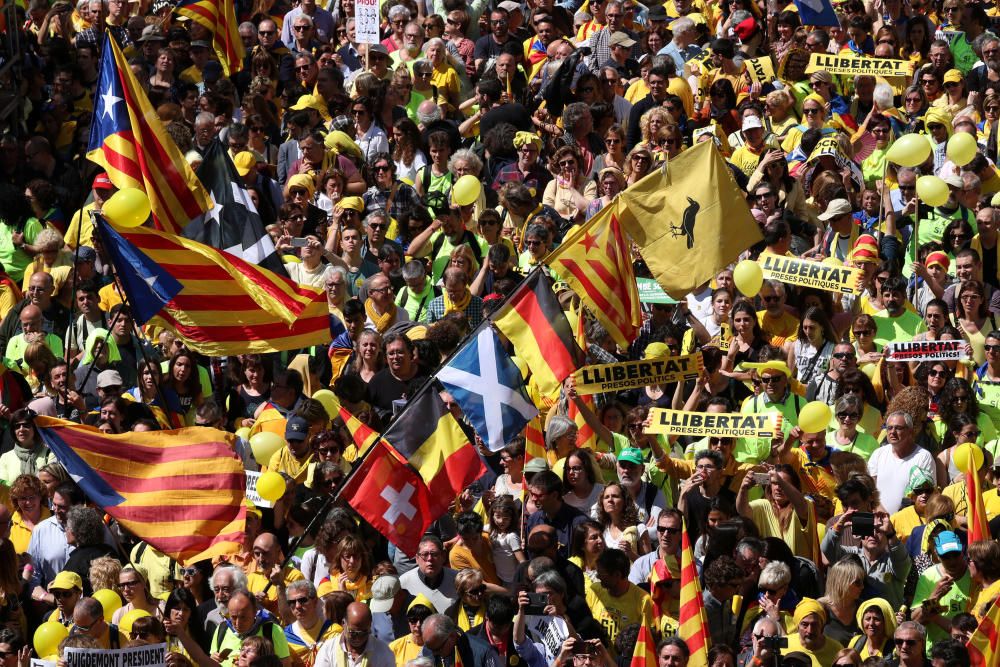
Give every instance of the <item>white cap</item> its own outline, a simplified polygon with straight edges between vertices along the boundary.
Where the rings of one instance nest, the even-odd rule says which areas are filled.
[[[762,129],[763,125],[760,118],[755,115],[750,115],[743,119],[742,127],[742,131],[746,131],[752,129]]]

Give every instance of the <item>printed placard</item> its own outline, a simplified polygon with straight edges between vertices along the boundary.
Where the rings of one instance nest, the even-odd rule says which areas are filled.
[[[268,508],[273,507],[273,503],[267,501],[260,497],[256,490],[256,485],[261,475],[261,472],[246,471],[246,489],[245,491],[246,499],[253,503],[258,508],[263,507]]]
[[[860,294],[861,269],[840,265],[831,265],[816,261],[769,254],[764,254],[758,260],[765,278],[789,284],[815,288],[842,294]]]
[[[773,413],[754,414],[689,412],[677,410],[654,408],[650,410],[651,423],[645,432],[649,434],[666,434],[700,436],[763,438],[772,438],[780,429],[780,415]]]
[[[908,77],[912,75],[913,61],[863,57],[821,53],[812,53],[806,70],[807,74],[825,70],[832,74],[853,76],[858,75],[864,75],[888,77]]]
[[[636,278],[639,300],[643,303],[676,304],[677,300],[669,296],[663,289],[655,279],[649,278]]]
[[[165,643],[136,647],[106,650],[100,649],[68,648],[64,649],[64,660],[67,667],[164,667],[167,650]]]
[[[895,342],[888,343],[885,349],[887,361],[896,362],[954,361],[967,359],[966,348],[967,343],[963,340],[939,340],[935,341],[917,341]]]
[[[592,365],[579,368],[573,375],[577,392],[584,395],[633,389],[652,385],[669,383],[691,378],[697,378],[702,369],[701,352],[689,355],[667,356],[635,361],[630,361],[612,364]]]
[[[356,0],[355,5],[356,35],[357,43],[376,44],[380,43],[379,28],[380,23],[379,14],[379,4],[378,0]]]
[[[776,76],[773,60],[770,56],[766,56],[744,61],[745,68],[751,82],[764,84],[775,80]]]

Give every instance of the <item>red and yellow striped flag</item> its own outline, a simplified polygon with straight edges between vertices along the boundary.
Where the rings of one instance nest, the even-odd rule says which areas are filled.
[[[620,347],[625,350],[636,337],[642,322],[638,292],[630,254],[617,214],[619,199],[615,201],[571,234],[544,260],[574,291],[590,309]]]
[[[980,622],[976,630],[972,635],[966,645],[969,653],[971,667],[992,667],[1000,661],[1000,613],[1000,605],[994,602]]]
[[[965,474],[967,484],[966,488],[967,510],[968,540],[970,544],[978,541],[992,539],[987,518],[978,471],[973,471]]]
[[[379,438],[379,434],[366,424],[359,419],[344,407],[339,407],[339,415],[351,435],[355,445],[356,450],[351,454],[356,458],[363,456],[367,451]],[[348,459],[352,464],[354,459]]]
[[[201,25],[212,32],[214,49],[222,65],[225,75],[229,76],[242,70],[245,53],[245,49],[239,33],[233,0],[181,0],[176,7],[175,11]]]
[[[630,663],[630,667],[658,667],[658,658],[655,651],[656,643],[653,637],[651,630],[648,625],[641,624]]]
[[[541,417],[536,417],[530,420],[525,430],[525,463],[535,458],[546,459],[544,434]]]
[[[688,529],[684,521],[682,536],[681,586],[679,616],[679,635],[687,644],[690,650],[689,667],[708,667],[708,654],[711,640],[704,603]]]
[[[210,196],[185,160],[171,137],[167,135],[160,120],[114,39],[105,39],[101,61],[87,158],[103,167],[116,188],[141,188],[149,198],[154,226],[164,231],[178,234],[189,222],[212,208]]]
[[[577,446],[581,448],[587,448],[596,453],[598,449],[598,441],[596,433],[586,421],[575,401],[568,401],[567,415],[576,425],[578,429],[577,436]],[[585,352],[587,348],[586,327],[586,317],[582,307],[572,307],[568,318],[574,326],[575,336],[578,347]],[[594,395],[588,394],[579,397],[594,413],[596,407]]]
[[[186,564],[239,552],[245,527],[245,472],[235,450],[236,435],[215,429],[199,427],[168,431],[136,432],[109,436],[92,427],[41,416],[35,419],[42,439],[90,499],[137,536],[168,556]]]

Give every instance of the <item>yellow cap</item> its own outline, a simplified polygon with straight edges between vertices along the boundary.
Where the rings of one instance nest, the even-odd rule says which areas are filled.
[[[77,589],[82,591],[83,587],[83,583],[79,574],[69,571],[61,571],[55,577],[48,587],[48,591],[63,590],[68,590]]]
[[[434,605],[424,594],[418,594],[413,600],[407,608],[407,612],[411,611],[416,606],[424,606],[433,612],[437,611]]]
[[[256,166],[257,161],[254,155],[249,151],[243,151],[234,156],[234,163],[237,171],[241,177],[247,176]]]
[[[756,369],[760,374],[767,370],[783,372],[787,377],[791,377],[791,372],[785,361],[776,360],[770,360],[762,363],[743,363],[744,368]]]

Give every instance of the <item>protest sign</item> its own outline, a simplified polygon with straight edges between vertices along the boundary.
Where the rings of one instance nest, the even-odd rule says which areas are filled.
[[[775,413],[752,414],[730,413],[706,413],[654,408],[650,410],[651,423],[645,432],[649,434],[667,434],[701,436],[771,438],[780,428],[779,415]]]
[[[815,288],[836,293],[851,294],[860,294],[860,281],[861,273],[859,269],[842,265],[829,265],[818,261],[768,254],[763,254],[758,260],[765,278],[789,284]]]
[[[807,70],[807,74],[825,70],[832,74],[852,76],[859,75],[864,75],[888,77],[909,77],[912,73],[913,60],[897,60],[822,53],[811,53]]]
[[[887,361],[896,362],[954,361],[967,359],[966,348],[967,343],[963,340],[943,340],[931,341],[920,341],[892,342],[887,344],[885,349]]]
[[[526,635],[532,642],[541,646],[545,656],[545,664],[553,664],[560,653],[563,643],[569,636],[568,627],[563,619],[557,616],[539,615],[527,615],[525,619],[526,623]]]
[[[751,82],[764,84],[773,81],[776,77],[773,61],[770,56],[766,56],[758,58],[743,61],[747,72]]]
[[[637,278],[636,280],[640,302],[645,303],[670,304],[675,304],[678,302],[666,293],[656,280],[651,278]]]
[[[374,44],[378,44],[380,40],[379,30],[380,26],[379,11],[379,0],[356,0],[355,5],[356,37],[357,43]]]
[[[264,507],[269,508],[274,506],[272,502],[264,500],[256,491],[256,486],[261,474],[260,472],[246,471],[246,492],[245,490],[246,499],[253,503],[257,508]]]
[[[64,661],[68,667],[164,667],[167,653],[165,642],[137,647],[105,650],[101,649],[69,648],[64,649]]]
[[[671,356],[609,364],[585,366],[577,370],[573,375],[577,392],[584,395],[632,389],[653,385],[670,383],[685,379],[698,377],[702,368],[700,352],[692,355]]]

